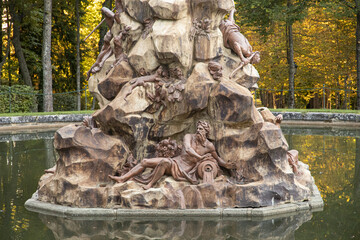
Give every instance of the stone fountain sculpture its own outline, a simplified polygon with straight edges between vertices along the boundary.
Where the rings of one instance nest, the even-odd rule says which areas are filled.
[[[259,79],[259,74],[252,64],[260,60],[258,52],[254,52],[246,38],[240,33],[240,29],[234,22],[234,0],[171,0],[116,0],[116,14],[107,9],[103,9],[110,29],[106,35],[103,50],[88,74],[90,87],[102,107],[80,125],[69,125],[58,130],[55,134],[54,145],[59,155],[55,169],[41,177],[38,190],[38,201],[76,207],[87,207],[141,209],[147,208],[160,209],[233,208],[262,207],[310,200],[319,194],[307,166],[293,157],[289,160],[288,145],[274,117],[259,112],[254,105],[253,97],[249,90]],[[231,12],[229,19],[223,18]]]

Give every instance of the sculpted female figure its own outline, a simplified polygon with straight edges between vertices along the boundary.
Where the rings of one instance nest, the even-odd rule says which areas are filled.
[[[240,27],[235,24],[234,18],[234,14],[235,10],[232,10],[227,20],[222,20],[222,21],[219,27],[223,35],[224,46],[233,50],[239,57],[241,61],[240,65],[231,73],[230,78],[234,76],[235,72],[242,68],[244,66],[250,63],[255,64],[260,62],[260,52],[256,51],[254,53],[252,47],[244,35],[240,33]]]
[[[195,134],[187,134],[184,136],[182,153],[178,156],[173,158],[168,157],[146,158],[124,175],[119,177],[109,175],[109,177],[119,183],[125,182],[135,176],[135,180],[145,184],[144,189],[149,189],[164,175],[171,175],[175,180],[182,181],[188,181],[193,184],[198,184],[199,181],[196,172],[197,172],[197,168],[202,161],[211,160],[216,161],[219,165],[229,169],[233,168],[233,164],[227,163],[219,157],[213,144],[207,139],[210,129],[209,123],[200,120],[197,124],[197,130]],[[136,177],[144,171],[147,168],[154,168],[152,174],[146,179]]]

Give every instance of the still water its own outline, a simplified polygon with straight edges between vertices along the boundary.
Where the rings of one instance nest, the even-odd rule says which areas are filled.
[[[202,219],[196,218],[154,219],[127,219],[115,220],[111,219],[101,220],[68,219],[43,215],[27,211],[24,206],[25,201],[35,192],[39,178],[43,174],[43,170],[54,165],[55,155],[52,144],[53,132],[46,132],[11,134],[0,134],[0,240],[15,239],[360,239],[360,129],[320,128],[287,127],[283,126],[283,131],[289,143],[291,149],[298,149],[300,160],[308,164],[321,193],[325,203],[324,211],[311,213],[303,212],[282,216],[264,219],[257,219],[235,218],[229,219],[207,218]]]

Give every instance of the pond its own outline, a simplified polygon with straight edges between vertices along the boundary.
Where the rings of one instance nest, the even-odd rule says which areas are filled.
[[[43,174],[43,170],[53,166],[56,158],[53,147],[53,131],[45,132],[9,134],[0,134],[0,239],[153,239],[271,239],[275,238],[284,239],[360,239],[360,129],[328,128],[321,128],[294,126],[281,126],[291,149],[298,149],[300,160],[308,164],[325,203],[324,211],[318,212],[303,212],[263,219],[249,218],[231,218],[227,219],[209,218],[177,218],[167,219],[163,218],[151,219],[95,219],[91,220],[81,219],[69,219],[49,216],[27,211],[24,206],[25,201],[35,192],[39,178]]]

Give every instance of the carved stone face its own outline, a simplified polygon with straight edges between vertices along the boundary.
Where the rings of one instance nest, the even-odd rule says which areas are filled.
[[[205,144],[207,137],[207,132],[204,127],[199,124],[198,123],[196,134],[196,138],[199,143],[204,146],[205,146]]]
[[[205,129],[200,125],[198,125],[197,128],[197,132],[195,132],[203,135],[205,135],[207,133]]]

